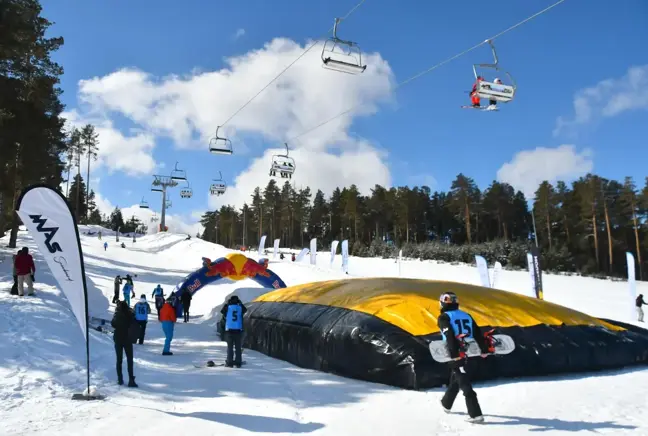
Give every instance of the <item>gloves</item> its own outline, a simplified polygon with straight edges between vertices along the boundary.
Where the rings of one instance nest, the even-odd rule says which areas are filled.
[[[31,278],[32,282],[35,282],[35,275],[33,274],[31,274]]]

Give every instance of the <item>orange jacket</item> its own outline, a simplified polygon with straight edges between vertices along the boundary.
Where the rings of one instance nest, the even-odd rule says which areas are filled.
[[[165,303],[161,309],[160,312],[160,321],[170,321],[175,323],[177,320],[176,312],[174,308],[168,303]]]

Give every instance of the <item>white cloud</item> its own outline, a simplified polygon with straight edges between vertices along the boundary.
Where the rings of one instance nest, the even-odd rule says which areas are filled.
[[[510,162],[504,164],[497,172],[497,180],[508,183],[517,189],[523,192],[528,200],[533,198],[539,184],[545,180],[553,183],[559,180],[573,180],[593,170],[592,152],[588,148],[578,152],[574,145],[562,145],[555,148],[538,147],[532,150],[526,150],[517,153]]]
[[[273,148],[329,118],[352,107],[346,114],[290,144],[292,153],[297,159],[297,171],[294,181],[315,189],[328,189],[333,186],[355,183],[360,186],[372,186],[376,183],[390,183],[389,171],[385,163],[386,155],[365,140],[349,137],[346,132],[355,117],[375,113],[378,104],[391,98],[394,84],[391,68],[377,53],[363,55],[368,66],[366,72],[355,76],[323,69],[317,46],[293,66],[236,116],[220,133],[232,139],[236,155],[247,148],[244,141],[247,133],[259,136]],[[115,113],[124,116],[139,126],[150,147],[133,148],[147,155],[137,159],[122,152],[123,161],[114,157],[113,168],[134,171],[133,161],[140,160],[148,164],[136,164],[150,171],[155,164],[150,154],[154,143],[152,135],[170,137],[178,148],[194,148],[207,151],[207,143],[214,134],[218,124],[222,123],[300,54],[305,47],[285,38],[276,38],[260,49],[226,60],[226,68],[212,72],[193,72],[185,76],[154,77],[137,69],[122,69],[106,76],[79,81],[79,98],[91,116],[108,117]],[[246,189],[267,183],[271,151],[267,150],[236,178],[235,195],[224,197],[241,204],[252,193]]]
[[[620,78],[604,80],[592,87],[578,91],[573,99],[574,113],[573,119],[559,117],[553,135],[558,135],[566,129],[583,125],[602,117],[614,117],[626,111],[648,109],[648,65],[629,68],[627,74]]]
[[[232,38],[235,40],[237,40],[243,36],[244,36],[246,32],[245,29],[241,28],[237,29]]]
[[[199,232],[202,233],[203,228],[198,222],[187,220],[185,217],[173,214],[169,214],[173,209],[167,209],[167,213],[165,218],[166,224],[170,232],[179,233],[186,233],[192,236]],[[129,219],[133,216],[137,217],[141,221],[149,227],[149,233],[155,233],[160,221],[151,222],[151,217],[156,213],[159,219],[159,213],[155,212],[156,207],[152,204],[153,209],[141,209],[138,204],[120,208],[125,221]],[[100,193],[96,193],[95,201],[98,209],[101,213],[109,216],[116,207],[110,201],[103,197]],[[193,212],[191,218],[195,218]]]
[[[111,173],[115,171],[122,171],[129,175],[138,176],[150,174],[157,165],[152,156],[152,151],[155,145],[155,138],[151,134],[139,131],[131,132],[130,136],[125,135],[114,127],[113,123],[110,119],[101,117],[81,115],[78,111],[74,110],[63,114],[67,121],[68,130],[72,127],[81,127],[89,122],[95,126],[99,141],[98,164],[95,168],[105,166]]]

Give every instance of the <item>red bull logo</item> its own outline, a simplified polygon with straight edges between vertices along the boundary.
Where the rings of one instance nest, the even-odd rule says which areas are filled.
[[[223,259],[207,266],[207,270],[205,274],[208,277],[219,275],[224,278],[230,276],[234,276],[238,274],[234,265],[229,259]]]
[[[271,277],[270,273],[266,270],[266,266],[260,264],[250,259],[247,259],[242,268],[240,274],[251,278],[259,275],[265,277]]]
[[[191,292],[192,292],[202,286],[201,282],[196,278],[193,283],[187,286],[187,289]]]

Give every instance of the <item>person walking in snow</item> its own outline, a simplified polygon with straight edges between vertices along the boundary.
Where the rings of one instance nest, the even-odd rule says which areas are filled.
[[[122,282],[122,278],[118,275],[117,275],[114,280],[114,294],[112,302],[112,303],[116,305],[119,300],[119,295]]]
[[[160,312],[160,320],[162,324],[162,328],[165,336],[165,341],[162,355],[169,356],[174,354],[170,350],[171,342],[173,338],[175,322],[177,321],[176,310],[167,300],[164,304]]]
[[[132,284],[128,282],[124,284],[123,289],[124,302],[130,307],[130,300],[135,297],[135,295]]]
[[[152,298],[154,298],[154,302],[157,313],[158,320],[160,320],[160,311],[165,302],[164,293],[163,289],[159,283],[155,289],[154,289],[152,294]]]
[[[135,318],[138,323],[140,327],[138,341],[139,344],[142,345],[144,341],[145,333],[148,320],[148,315],[150,314],[151,310],[149,303],[147,302],[145,294],[142,294],[138,303],[134,305]]]
[[[104,247],[104,251],[106,251],[108,246],[108,243],[106,242],[105,241],[103,245]]]
[[[129,377],[128,387],[139,387],[135,382],[133,363],[133,342],[132,337],[133,325],[137,325],[136,321],[130,308],[125,301],[119,301],[111,323],[114,330],[113,337],[116,355],[116,369],[119,385],[124,385],[122,368],[123,356],[125,352],[127,363],[127,369]]]
[[[242,362],[242,345],[243,323],[243,316],[247,310],[237,295],[233,295],[221,309],[221,313],[225,320],[225,339],[227,343],[227,354],[225,366],[230,367],[235,366],[240,369]],[[234,348],[235,350],[235,358],[234,355]]]
[[[468,359],[461,348],[461,340],[456,337],[465,333],[465,338],[473,338],[479,346],[482,353],[481,358],[488,357],[488,347],[480,328],[474,320],[471,315],[459,309],[459,301],[457,295],[451,292],[441,294],[440,301],[441,313],[438,318],[438,325],[450,355],[454,359],[450,363],[451,375],[447,389],[441,401],[444,412],[449,413],[460,389],[463,391],[469,416],[468,422],[481,423],[484,419],[477,397],[465,368]]]
[[[180,298],[183,306],[183,310],[184,322],[185,323],[189,322],[189,313],[192,297],[191,292],[186,289],[184,289],[182,293]]]
[[[644,301],[643,297],[643,294],[639,294],[635,302],[637,310],[638,320],[640,322],[644,322],[644,314],[642,306],[648,304]]]
[[[33,285],[35,272],[35,266],[33,258],[29,253],[28,247],[23,247],[21,251],[16,256],[14,262],[15,273],[17,277],[18,296],[24,296],[24,287],[27,283],[28,291],[28,295],[30,296],[34,295]]]

